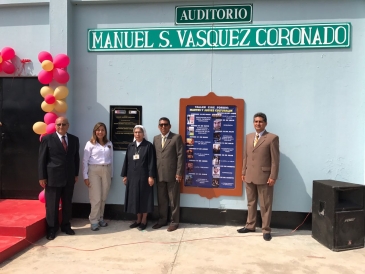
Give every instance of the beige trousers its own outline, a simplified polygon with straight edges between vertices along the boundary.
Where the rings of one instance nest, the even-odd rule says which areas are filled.
[[[89,165],[88,175],[90,184],[89,191],[89,197],[91,206],[91,210],[89,218],[91,224],[96,224],[103,219],[105,204],[107,198],[111,183],[111,165]]]
[[[258,184],[258,185],[251,183],[246,183],[246,189],[248,205],[248,215],[246,223],[246,228],[253,230],[255,230],[256,226],[257,208],[257,202],[259,201],[260,206],[260,210],[262,222],[262,233],[270,233],[271,231],[270,225],[272,212],[273,194],[274,187],[267,184]]]

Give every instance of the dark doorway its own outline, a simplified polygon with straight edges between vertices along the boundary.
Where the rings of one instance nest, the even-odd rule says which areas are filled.
[[[42,85],[37,78],[0,78],[0,145],[0,199],[10,198],[33,199],[37,199],[41,188],[38,182],[37,162],[39,143],[39,135],[33,132],[33,124],[38,121],[43,121],[44,113],[41,108],[41,103],[43,99],[40,94],[40,90]]]

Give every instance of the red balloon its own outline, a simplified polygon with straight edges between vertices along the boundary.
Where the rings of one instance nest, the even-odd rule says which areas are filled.
[[[44,190],[39,193],[39,197],[38,197],[40,202],[45,203],[46,202],[45,197],[45,191]]]
[[[55,68],[53,71],[53,76],[56,81],[62,84],[64,84],[68,82],[69,80],[69,76],[68,72],[64,70],[59,68]]]
[[[46,130],[47,134],[51,134],[55,132],[56,131],[55,124],[56,123],[51,123],[47,125]]]
[[[38,74],[38,80],[43,84],[48,84],[52,81],[53,77],[53,75],[52,71],[50,72],[43,70]]]
[[[3,60],[9,60],[15,57],[15,53],[14,49],[13,49],[9,47],[4,47],[1,52],[1,57],[2,55]]]
[[[56,99],[55,99],[54,95],[48,94],[50,95],[46,95],[45,98],[45,100],[44,101],[48,104],[52,104],[54,103]]]
[[[65,54],[60,54],[56,56],[53,63],[56,68],[64,68],[68,66],[70,62],[70,61],[69,57]]]
[[[40,143],[42,139],[45,135],[48,135],[46,134],[41,134],[39,138]]]
[[[15,67],[10,61],[6,61],[4,62],[3,62],[2,66],[5,73],[9,74],[13,74],[15,71]]]
[[[51,123],[55,123],[56,119],[58,118],[57,114],[53,113],[54,112],[48,112],[50,113],[46,113],[44,116],[44,121],[47,125]]]
[[[46,60],[48,60],[52,62],[53,62],[53,60],[52,56],[49,52],[45,51],[43,51],[38,54],[38,59],[40,63],[41,63]]]
[[[0,73],[2,70],[2,65],[0,63]]]

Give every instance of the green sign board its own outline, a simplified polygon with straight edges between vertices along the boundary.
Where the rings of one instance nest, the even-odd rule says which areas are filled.
[[[161,51],[202,50],[233,50],[276,49],[299,49],[322,48],[350,48],[351,23],[337,23],[327,24],[323,23],[321,24],[284,25],[248,26],[206,27],[164,28],[124,29],[88,29],[88,51]]]
[[[175,12],[176,24],[201,24],[224,23],[252,23],[252,13],[253,7],[251,3],[246,5],[226,5],[204,6],[177,6]]]

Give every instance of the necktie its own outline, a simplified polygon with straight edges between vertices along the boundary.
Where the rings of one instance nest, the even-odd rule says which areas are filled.
[[[254,147],[255,147],[259,139],[259,135],[257,133],[254,140]]]
[[[164,137],[166,136],[162,137],[162,149],[164,146],[166,141],[166,137]]]
[[[65,150],[66,152],[67,150],[67,144],[65,138],[65,136],[62,136],[62,144]]]

